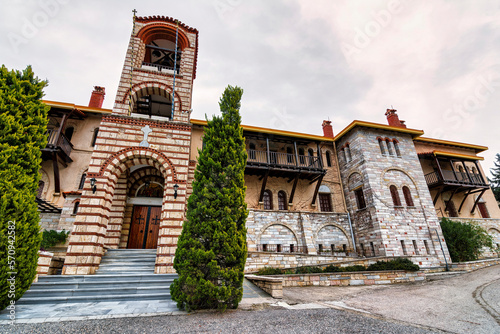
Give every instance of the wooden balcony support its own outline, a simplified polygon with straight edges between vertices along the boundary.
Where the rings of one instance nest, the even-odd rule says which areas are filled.
[[[472,190],[471,188],[470,190],[468,190],[464,196],[463,200],[462,200],[458,210],[458,213],[460,213],[465,202],[469,195],[471,194]]]
[[[298,173],[295,178],[294,181],[292,188],[292,190],[290,194],[289,201],[289,206],[293,205],[293,201],[295,192],[297,185],[299,179],[300,173]]]
[[[477,197],[473,207],[471,211],[471,215],[475,210],[476,209],[478,202],[479,204],[479,201],[487,189],[483,189],[480,193],[478,197]]]
[[[316,201],[320,186],[322,182],[324,175],[321,175],[317,180],[317,182],[315,190],[311,204],[312,205],[314,205]]]
[[[269,171],[268,170],[264,176],[263,180],[259,197],[259,203],[263,202],[263,198],[266,187],[267,180],[269,173]]]

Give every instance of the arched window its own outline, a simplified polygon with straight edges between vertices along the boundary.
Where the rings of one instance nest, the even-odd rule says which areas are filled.
[[[272,192],[269,190],[265,190],[264,194],[263,195],[263,201],[264,209],[267,210],[271,210],[273,209],[272,196]]]
[[[78,201],[74,203],[73,212],[74,215],[76,215],[78,211],[79,205],[79,201]]]
[[[81,177],[78,189],[80,190],[83,189],[86,178],[86,172],[84,172]]]
[[[248,158],[252,160],[255,160],[256,156],[256,151],[255,153],[256,147],[254,143],[250,143],[249,146],[249,153]]]
[[[404,187],[402,188],[405,199],[406,205],[409,207],[413,207],[414,205],[414,204],[411,193],[410,189],[406,186],[402,186]]]
[[[96,143],[97,138],[99,130],[99,128],[95,128],[93,134],[92,140],[91,142],[91,146],[94,147]]]
[[[385,144],[381,138],[378,139],[380,150],[382,155],[386,155],[385,147],[384,146]]]
[[[352,159],[350,147],[349,143],[347,143],[344,148],[343,151],[345,159],[346,162],[350,162]]]
[[[390,139],[386,139],[386,141],[388,153],[391,156],[395,155],[394,154],[393,149],[392,151],[391,141]]]
[[[172,103],[173,103],[171,94],[164,92],[162,93],[167,96],[154,94],[152,91],[146,90],[146,92],[142,92],[137,96],[137,100],[134,106],[134,112],[141,114],[148,115],[149,117],[156,116],[171,118],[172,116]],[[149,93],[149,95],[145,95]]]
[[[394,206],[401,206],[401,203],[398,191],[396,187],[397,186],[391,185],[390,188],[390,190]]]
[[[279,210],[287,210],[287,197],[285,192],[283,191],[279,191],[278,194],[278,202]]]
[[[397,140],[393,140],[393,143],[396,154],[399,157],[401,157],[401,154],[398,142]]]
[[[332,167],[331,159],[331,155],[329,151],[326,151],[325,155],[326,159],[326,162],[328,167]]]
[[[36,197],[39,198],[41,198],[43,193],[45,183],[43,182],[45,181],[40,180],[39,182],[39,186],[38,188]]]
[[[65,129],[64,136],[69,140],[67,141],[71,141],[74,131],[74,128],[72,127],[68,127]]]

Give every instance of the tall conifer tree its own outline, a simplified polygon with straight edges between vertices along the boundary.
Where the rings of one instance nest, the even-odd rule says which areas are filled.
[[[199,155],[193,183],[193,192],[188,199],[187,216],[178,244],[173,265],[179,276],[171,286],[171,294],[180,309],[192,310],[199,309],[217,309],[236,308],[241,300],[243,292],[244,269],[247,255],[245,222],[248,213],[245,201],[244,171],[246,164],[247,156],[239,112],[241,96],[243,92],[242,88],[227,86],[219,103],[223,117],[213,117],[206,126],[203,141],[203,149],[198,151]]]
[[[493,179],[489,179],[490,185],[498,204],[500,204],[500,154],[496,153],[496,160],[494,163],[495,167],[491,169],[490,170]]]
[[[41,149],[45,147],[47,140],[46,136],[47,114],[48,108],[41,101],[43,89],[48,82],[37,79],[29,65],[24,71],[10,71],[3,65],[0,69],[0,309],[4,308],[13,301],[19,299],[30,286],[36,274],[38,255],[41,239],[39,223],[39,216],[35,199],[40,178],[39,172],[41,161]]]

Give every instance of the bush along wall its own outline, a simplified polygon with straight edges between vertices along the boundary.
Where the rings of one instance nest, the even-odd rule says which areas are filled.
[[[326,273],[346,272],[367,271],[390,271],[394,270],[415,271],[421,270],[419,266],[415,264],[410,260],[405,258],[398,258],[393,260],[385,262],[386,261],[379,261],[367,267],[361,265],[357,265],[342,267],[331,265],[324,268],[315,266],[301,267],[294,269],[283,269],[268,267],[263,268],[258,271],[258,275],[278,275],[301,274]]]

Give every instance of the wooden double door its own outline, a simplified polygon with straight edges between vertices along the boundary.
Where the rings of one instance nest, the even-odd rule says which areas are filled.
[[[156,249],[157,246],[161,214],[161,206],[139,206],[135,205],[133,211],[127,249]]]

